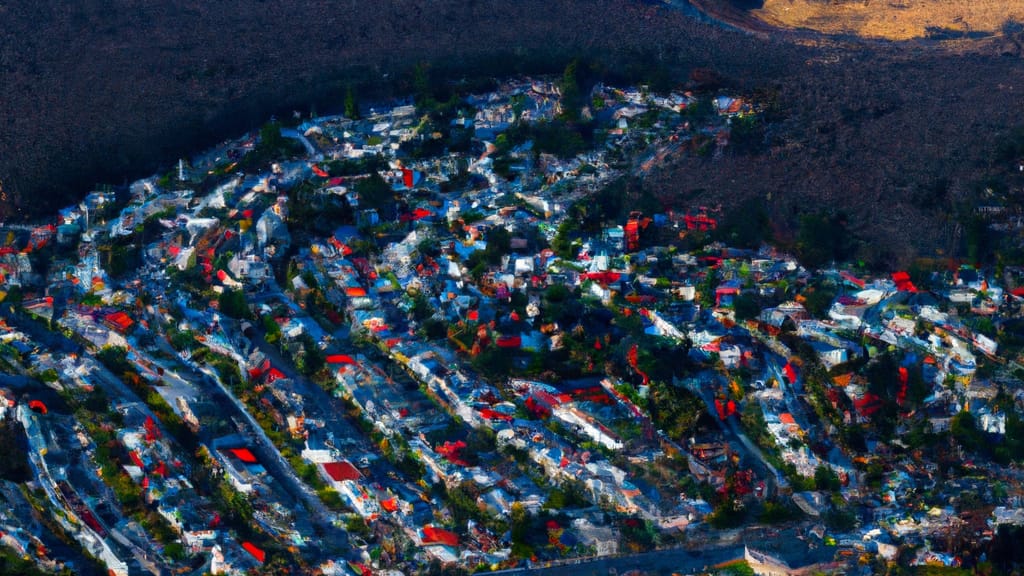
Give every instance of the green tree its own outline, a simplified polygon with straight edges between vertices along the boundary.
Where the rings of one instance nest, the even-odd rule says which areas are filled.
[[[778,524],[794,520],[802,516],[795,508],[784,503],[772,501],[766,501],[761,512],[758,516],[759,521],[766,524]]]
[[[730,132],[730,144],[739,154],[753,154],[759,151],[763,147],[765,139],[765,127],[760,117],[756,115],[748,115],[735,118],[731,121]]]
[[[164,547],[164,555],[168,558],[175,561],[179,561],[184,559],[186,555],[184,546],[178,542],[171,542]]]
[[[264,315],[262,318],[262,323],[266,336],[265,335],[266,342],[272,344],[278,342],[283,334],[280,326],[273,317],[272,315]]]
[[[797,248],[803,263],[810,268],[816,268],[828,265],[832,262],[841,262],[846,260],[850,255],[851,244],[848,231],[846,227],[846,216],[841,213],[830,215],[823,213],[806,214],[801,217],[797,243]]]
[[[260,128],[259,139],[257,146],[266,150],[276,150],[284,144],[284,140],[281,131],[281,126],[279,122],[271,121]]]
[[[303,353],[302,370],[304,375],[311,376],[321,370],[326,364],[326,359],[324,354],[316,345],[312,337],[306,336],[303,340]]]
[[[857,524],[857,518],[853,511],[840,508],[832,508],[823,514],[823,519],[828,527],[839,532],[846,532],[854,529]]]
[[[761,198],[751,198],[730,211],[718,222],[718,226],[714,233],[714,237],[733,247],[754,249],[759,247],[762,243],[771,239],[771,221],[765,209],[765,204]]]
[[[560,85],[561,99],[560,99],[562,110],[561,114],[563,119],[572,122],[579,120],[580,116],[580,103],[581,95],[579,86],[578,71],[578,60],[573,60],[565,68]]]
[[[969,412],[965,410],[955,415],[950,424],[950,432],[954,439],[958,442],[966,449],[972,451],[979,450],[984,444],[984,440],[981,432],[978,428],[974,416]]]
[[[817,490],[822,490],[836,492],[841,488],[841,483],[836,473],[830,468],[823,465],[819,465],[816,470],[814,476],[815,486]]]
[[[394,192],[391,187],[377,172],[373,172],[366,178],[360,180],[355,184],[354,188],[358,195],[360,205],[374,209],[381,209],[389,204],[394,202]]]
[[[523,505],[519,502],[512,503],[511,516],[511,528],[512,552],[515,556],[522,558],[530,558],[534,553],[528,542],[531,533],[533,522],[529,514]]]
[[[13,420],[0,421],[0,454],[5,455],[0,461],[0,479],[8,480],[18,483],[26,481],[32,476],[28,463],[27,454],[22,447],[23,443],[20,438],[24,433],[21,424]]]
[[[224,290],[220,295],[218,299],[218,307],[221,312],[229,317],[237,319],[247,318],[249,315],[249,311],[244,292],[241,289],[237,290]]]
[[[346,117],[354,120],[360,118],[358,103],[356,99],[352,85],[351,84],[347,86],[344,104],[344,113]]]
[[[825,318],[829,310],[836,295],[835,290],[819,284],[810,287],[802,293],[804,300],[803,305],[810,315],[815,318]]]
[[[760,302],[756,295],[751,293],[743,293],[734,298],[733,304],[736,320],[741,322],[749,319],[756,318],[762,310]]]

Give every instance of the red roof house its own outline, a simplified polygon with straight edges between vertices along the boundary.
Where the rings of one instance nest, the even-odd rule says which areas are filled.
[[[333,481],[340,482],[346,480],[357,480],[361,478],[360,472],[349,461],[342,461],[340,462],[331,462],[323,464],[324,470]]]
[[[245,448],[235,448],[229,450],[230,453],[244,463],[249,464],[254,464],[258,462],[256,457],[249,449]]]
[[[242,543],[243,549],[255,558],[258,562],[262,563],[265,562],[266,554],[263,550],[259,548],[251,542],[246,541]]]
[[[448,546],[458,546],[458,537],[455,533],[429,525],[423,527],[423,535],[422,540],[424,544],[440,544]]]

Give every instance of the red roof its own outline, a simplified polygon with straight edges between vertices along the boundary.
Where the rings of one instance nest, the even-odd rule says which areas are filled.
[[[397,502],[395,498],[389,498],[380,501],[381,506],[385,511],[390,512],[394,512],[398,510],[398,506]]]
[[[44,416],[48,412],[47,408],[43,402],[39,400],[30,400],[29,405],[30,409],[38,413],[44,414]]]
[[[130,458],[135,465],[141,468],[144,468],[144,465],[139,455],[134,451],[130,451],[129,454]]]
[[[423,544],[441,544],[449,546],[458,546],[458,537],[455,533],[429,525],[423,527]]]
[[[250,542],[246,541],[242,543],[242,547],[259,562],[262,563],[265,561],[266,553],[255,545]]]
[[[601,284],[608,284],[616,282],[622,277],[620,273],[608,271],[606,272],[592,272],[583,274],[584,279],[596,281]]]
[[[461,458],[462,450],[466,448],[466,443],[460,440],[453,443],[449,441],[445,441],[444,444],[435,448],[436,452],[441,455],[454,464],[464,466],[469,465]]]
[[[501,413],[488,408],[480,409],[480,413],[483,418],[494,420],[498,420],[511,421],[513,417],[507,414]]]
[[[341,354],[335,354],[327,356],[326,361],[331,364],[347,364],[356,365],[357,363],[353,358],[347,355]]]
[[[904,271],[899,271],[892,274],[892,280],[896,283],[898,291],[905,292],[917,292],[918,290],[911,280],[909,274]]]
[[[787,363],[783,368],[784,372],[786,376],[789,380],[791,384],[795,383],[797,379],[796,372],[791,363]]]
[[[334,462],[324,463],[323,467],[326,473],[335,481],[340,482],[346,480],[356,480],[362,477],[360,473],[349,461],[343,461],[339,462]]]
[[[229,450],[230,453],[243,462],[249,464],[254,464],[258,462],[256,457],[249,449],[245,448],[235,448]]]
[[[498,338],[496,343],[498,347],[505,348],[519,348],[521,345],[521,336],[502,336]]]
[[[266,379],[267,383],[271,383],[279,379],[285,378],[285,374],[278,369],[271,367],[268,372]]]
[[[124,331],[131,327],[134,322],[124,311],[119,311],[110,314],[105,317],[106,321],[113,325],[118,330]]]
[[[346,295],[350,297],[361,297],[366,296],[367,292],[364,288],[356,286],[357,287],[346,287]]]

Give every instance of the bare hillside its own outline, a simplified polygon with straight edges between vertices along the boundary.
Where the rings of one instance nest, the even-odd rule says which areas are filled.
[[[1024,3],[1002,0],[973,0],[966,2],[959,0],[860,0],[838,1],[806,0],[765,0],[762,7],[752,11],[753,15],[771,25],[793,28],[805,28],[829,34],[851,34],[864,37],[897,40],[928,37],[969,37],[1001,34],[1006,28],[1015,29],[1014,23],[1024,22]]]

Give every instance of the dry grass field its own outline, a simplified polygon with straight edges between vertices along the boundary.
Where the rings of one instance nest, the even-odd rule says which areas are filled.
[[[771,25],[789,28],[805,28],[828,34],[850,34],[870,38],[882,38],[892,40],[904,40],[926,37],[944,33],[955,35],[1000,35],[1007,23],[1024,22],[1024,2],[1013,0],[857,0],[853,1],[817,0],[765,0],[763,7],[751,12],[755,17]]]

